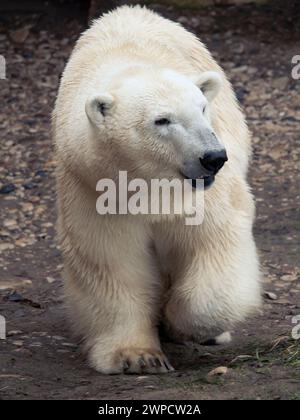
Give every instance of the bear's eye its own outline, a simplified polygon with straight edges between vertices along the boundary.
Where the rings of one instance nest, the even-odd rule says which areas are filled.
[[[204,114],[206,110],[206,106],[204,106],[203,110],[203,114]]]
[[[172,122],[167,118],[160,118],[156,120],[155,121],[155,125],[159,126],[168,125]]]

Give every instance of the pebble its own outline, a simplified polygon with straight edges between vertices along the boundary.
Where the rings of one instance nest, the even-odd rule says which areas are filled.
[[[27,212],[32,212],[34,208],[33,204],[29,202],[25,203],[23,203],[21,207],[22,207],[22,211]]]
[[[145,380],[149,378],[148,376],[139,376],[135,379],[138,381],[142,381]]]
[[[207,375],[208,379],[209,378],[216,376],[221,376],[227,374],[229,369],[228,368],[224,366],[220,366],[210,371]]]
[[[28,349],[21,347],[20,348],[14,349],[13,352],[15,353],[27,355],[32,355],[32,352]]]
[[[42,345],[43,344],[39,342],[35,342],[30,344],[29,343],[29,347],[41,347]]]
[[[12,342],[13,345],[18,346],[23,346],[24,342],[25,341],[20,340],[16,340]]]
[[[265,293],[264,291],[264,294],[268,299],[273,300],[277,300],[278,298],[276,294],[275,293],[266,291]]]
[[[14,248],[14,245],[10,243],[1,243],[0,246],[0,251],[10,250]]]
[[[26,190],[30,190],[36,188],[37,186],[37,184],[32,182],[28,182],[28,183],[23,184],[23,186]]]
[[[3,223],[3,226],[7,228],[8,229],[14,229],[17,225],[17,221],[14,219],[5,219]]]
[[[8,330],[7,336],[12,336],[22,334],[23,331],[19,330],[10,330],[9,332]]]
[[[8,194],[14,191],[15,191],[16,188],[14,184],[7,184],[3,186],[0,189],[0,194]]]
[[[77,347],[77,345],[73,343],[69,343],[66,342],[61,344],[64,346],[69,347]]]
[[[286,275],[282,275],[281,278],[280,276],[281,280],[286,281],[294,281],[298,279],[298,278],[297,274],[284,274]]]

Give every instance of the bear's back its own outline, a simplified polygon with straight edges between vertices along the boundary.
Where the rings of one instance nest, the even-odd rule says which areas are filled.
[[[81,50],[84,55],[89,50],[94,50],[98,52],[109,53],[116,49],[125,51],[131,48],[132,52],[144,53],[145,57],[154,61],[159,61],[161,65],[163,60],[176,70],[183,71],[185,67],[188,73],[193,72],[193,64],[191,60],[193,51],[201,49],[201,63],[202,71],[215,69],[221,71],[220,67],[215,62],[206,48],[194,35],[184,29],[180,24],[164,18],[146,8],[139,6],[124,6],[114,10],[95,20],[90,28],[84,32],[78,41],[74,50],[74,54],[78,54]],[[199,71],[199,62],[196,69],[194,67],[195,72]]]

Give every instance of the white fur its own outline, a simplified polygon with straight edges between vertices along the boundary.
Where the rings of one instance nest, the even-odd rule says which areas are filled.
[[[64,72],[53,116],[53,130],[58,162],[57,178],[59,223],[58,231],[65,262],[65,290],[74,330],[84,341],[91,365],[102,373],[137,372],[163,372],[171,369],[161,350],[157,329],[158,321],[163,318],[171,334],[183,340],[202,340],[212,334],[227,330],[253,312],[260,305],[260,293],[258,260],[252,234],[254,205],[246,179],[250,147],[249,133],[229,83],[221,69],[201,42],[179,25],[167,20],[144,8],[122,7],[98,20],[80,38]],[[218,174],[212,187],[205,191],[205,219],[201,226],[186,226],[182,217],[153,218],[149,216],[113,215],[100,216],[96,212],[96,184],[101,177],[117,180],[118,170],[127,170],[130,178],[175,178],[183,166],[191,164],[208,150],[226,147],[228,161]],[[169,117],[171,125],[155,126],[157,117]],[[210,136],[213,130],[218,138]]]
[[[231,332],[227,331],[223,333],[216,337],[215,336],[216,343],[217,345],[226,344],[230,343],[232,340]]]

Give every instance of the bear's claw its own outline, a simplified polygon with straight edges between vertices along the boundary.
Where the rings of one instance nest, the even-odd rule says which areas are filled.
[[[140,374],[145,373],[154,374],[165,373],[169,372],[174,371],[174,369],[166,357],[162,352],[155,351],[151,352],[145,351],[142,352],[138,350],[124,350],[120,352],[118,358],[122,365],[121,371],[126,374]]]

